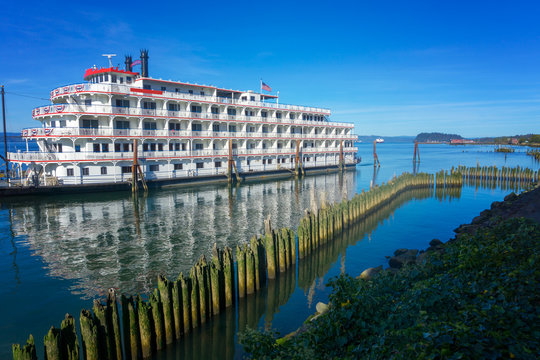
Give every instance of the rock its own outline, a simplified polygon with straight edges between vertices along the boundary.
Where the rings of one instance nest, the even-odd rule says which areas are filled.
[[[444,243],[440,240],[438,239],[434,239],[430,241],[429,245],[433,247],[434,246],[438,246],[443,244]]]
[[[405,248],[401,248],[396,250],[395,249],[394,256],[398,256],[407,252],[409,250]]]
[[[418,249],[409,249],[406,253],[406,255],[416,257],[419,251]]]
[[[321,302],[318,302],[316,305],[316,311],[320,314],[322,314],[328,311],[329,307],[328,305]]]
[[[424,253],[419,254],[417,258],[416,259],[416,263],[419,264],[424,264],[427,256],[429,254],[426,252],[422,252]]]
[[[383,269],[382,264],[381,266],[374,268],[373,267],[365,269],[359,276],[358,278],[366,280],[370,280],[375,276],[380,273]]]
[[[494,201],[491,205],[491,208],[492,210],[497,208],[501,206],[502,204],[502,202],[495,201],[495,203]]]
[[[517,195],[513,192],[508,195],[504,197],[504,201],[515,201],[513,200],[517,199]]]
[[[476,224],[480,223],[483,219],[482,216],[477,216],[472,220],[471,224]]]

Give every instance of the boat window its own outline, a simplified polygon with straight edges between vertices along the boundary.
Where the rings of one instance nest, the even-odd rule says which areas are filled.
[[[215,168],[220,168],[222,166],[222,162],[220,161],[215,161]]]
[[[84,102],[85,106],[91,106],[92,104],[92,100],[90,99],[85,99]]]
[[[202,107],[197,105],[192,105],[191,108],[191,112],[200,113],[202,112]]]
[[[282,116],[282,114],[280,113],[276,113],[276,118],[280,119]]]
[[[205,95],[205,92],[204,91],[200,91],[200,95],[203,96]]]
[[[106,143],[102,144],[101,143],[101,148],[102,152],[109,152],[109,144],[104,144]]]
[[[107,168],[105,167],[101,167],[100,171],[101,175],[103,175],[107,174]]]
[[[103,75],[102,73],[99,77],[99,82],[103,82]]]
[[[159,171],[159,165],[157,164],[151,164],[153,165],[149,165],[149,171]]]
[[[112,83],[116,83],[117,81],[117,76],[112,74],[111,77],[111,81]]]
[[[144,130],[156,130],[157,127],[156,122],[144,122]]]
[[[84,176],[88,176],[89,174],[89,169],[88,167],[84,167],[83,169],[82,167],[82,175]]]
[[[104,81],[108,81],[108,74],[105,74],[104,77]]]
[[[132,81],[131,77],[126,77],[126,83],[130,84]]]
[[[236,109],[232,108],[229,108],[227,111],[228,115],[236,115]]]
[[[175,163],[174,166],[174,170],[182,170],[183,166],[183,164],[181,163]]]
[[[143,109],[156,109],[156,103],[154,102],[144,101],[143,104]]]
[[[100,152],[100,144],[93,144],[93,152]]]
[[[250,100],[253,101],[255,101],[255,96],[250,96]]]
[[[123,84],[123,77],[119,77],[119,83],[122,84]]]
[[[179,111],[179,104],[175,103],[169,103],[168,106],[168,110],[171,111]]]
[[[98,127],[98,120],[94,119],[83,119],[82,126],[82,128],[92,128],[97,129]]]
[[[202,124],[192,123],[192,131],[202,131]]]
[[[81,148],[80,145],[75,145],[75,152],[80,152]]]
[[[68,168],[67,171],[67,176],[74,176],[74,169],[72,168]]]
[[[196,168],[199,169],[204,168],[204,163],[200,162],[199,162],[197,163],[196,164]]]
[[[121,169],[121,173],[123,174],[132,173],[132,167],[130,166],[122,166]]]
[[[116,99],[115,102],[115,106],[118,107],[124,107],[129,108],[130,106],[130,102],[129,100],[121,99]]]

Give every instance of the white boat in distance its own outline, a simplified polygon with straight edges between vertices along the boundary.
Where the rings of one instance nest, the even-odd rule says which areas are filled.
[[[262,92],[232,90],[214,86],[156,79],[148,75],[148,51],[142,51],[140,60],[132,61],[131,56],[126,56],[124,70],[111,66],[104,68],[90,67],[84,74],[85,82],[56,88],[50,92],[51,104],[35,108],[32,113],[41,126],[22,130],[22,137],[27,141],[36,141],[40,151],[9,153],[9,159],[19,171],[23,164],[29,166],[26,179],[36,185],[91,184],[113,183],[130,181],[135,155],[146,180],[171,180],[199,176],[227,176],[228,160],[233,155],[237,173],[291,171],[300,162],[303,169],[336,167],[341,162],[345,165],[355,165],[357,149],[353,144],[359,137],[353,133],[355,124],[330,121],[330,109],[281,104],[277,96]],[[141,64],[141,73],[133,71],[134,64]]]
[[[375,141],[378,143],[383,143],[384,141],[384,139],[382,138],[377,138]]]

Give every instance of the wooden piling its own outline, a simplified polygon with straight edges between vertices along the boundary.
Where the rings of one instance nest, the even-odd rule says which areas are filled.
[[[165,338],[164,321],[162,305],[160,301],[160,295],[158,289],[154,289],[154,293],[150,294],[149,300],[149,304],[151,308],[154,328],[153,330],[155,342],[156,350],[162,350],[165,346]]]
[[[75,324],[75,319],[70,314],[66,314],[64,319],[61,324],[60,333],[61,333],[60,340],[60,347],[63,360],[79,360],[79,346],[77,334]]]
[[[127,303],[128,307],[127,310],[129,314],[129,328],[131,351],[131,358],[132,360],[136,359],[140,359],[141,350],[141,346],[139,326],[138,316],[136,306],[134,302],[132,297],[129,297]]]
[[[62,360],[61,354],[60,347],[60,330],[52,326],[49,331],[44,337],[44,356],[45,360]]]
[[[198,327],[199,321],[199,307],[200,309],[199,300],[199,284],[196,272],[195,267],[190,268],[191,295],[190,302],[191,312],[192,328],[194,329]]]
[[[108,308],[106,305],[102,304],[100,300],[95,299],[93,302],[93,309],[95,322],[98,329],[98,336],[100,348],[99,350],[103,357],[105,355],[107,359],[113,359],[113,349],[109,335],[109,320],[110,316],[108,312]]]
[[[13,344],[12,348],[13,356],[13,360],[37,360],[36,350],[35,346],[35,342],[33,336],[29,334],[29,337],[25,345],[21,348],[19,344]]]
[[[184,277],[183,273],[180,273],[178,279],[179,283],[180,281],[182,300],[182,308],[183,316],[182,314],[183,325],[182,329],[184,334],[189,333],[191,325],[191,316],[190,301],[190,297],[191,291],[189,278]]]
[[[113,360],[122,360],[123,358],[121,337],[120,322],[118,309],[115,290],[113,288],[109,288],[107,296],[107,305],[108,311],[110,318],[110,329],[109,329],[111,341],[111,347],[112,345],[114,355]]]
[[[250,241],[250,246],[251,250],[253,253],[254,260],[255,282],[254,287],[255,285],[255,291],[259,290],[261,286],[260,281],[261,273],[260,268],[260,264],[259,243],[257,237],[253,236]]]
[[[221,308],[220,299],[220,276],[221,270],[217,267],[215,263],[211,263],[210,266],[211,284],[212,302],[212,314],[217,316],[220,312],[220,306]]]
[[[98,329],[91,312],[87,310],[83,309],[80,314],[80,329],[81,333],[82,347],[83,359],[88,360],[99,360],[100,356],[98,340]]]
[[[291,251],[291,262],[294,266],[294,264],[296,264],[297,249],[296,244],[296,238],[294,230],[290,229],[289,230],[289,235]],[[295,271],[295,267],[293,266],[293,271]]]
[[[182,316],[183,316],[182,297],[182,290],[181,285],[179,280],[175,280],[177,281],[172,282],[171,294],[172,298],[172,305],[173,311],[174,325],[175,339],[178,340],[181,338],[183,325],[183,321]]]
[[[243,298],[246,294],[246,258],[245,253],[241,247],[237,245],[236,249],[237,261],[238,295],[239,298]]]
[[[138,319],[140,332],[141,346],[141,351],[143,359],[151,358],[153,351],[152,340],[152,336],[154,329],[152,325],[152,311],[151,306],[143,301],[139,295],[137,309],[138,307]]]
[[[170,283],[162,273],[158,277],[158,287],[160,295],[160,300],[163,310],[163,316],[165,332],[165,340],[167,345],[173,343],[175,336],[175,330],[173,308],[172,304],[171,285]]]
[[[282,273],[286,271],[286,255],[285,242],[282,236],[280,231],[278,230],[276,235],[276,239],[279,243],[278,252],[278,256],[279,272]]]
[[[234,301],[235,287],[234,276],[235,278],[233,260],[231,248],[225,246],[223,259],[224,261],[224,267],[223,271],[224,275],[225,302],[225,307],[229,307],[233,305]]]
[[[199,288],[199,310],[200,320],[201,324],[205,323],[208,315],[207,310],[207,290],[204,271],[202,264],[197,264],[195,267]]]
[[[244,248],[246,272],[246,294],[253,294],[255,291],[255,261],[253,251],[245,245]]]
[[[275,279],[276,275],[276,260],[275,245],[273,236],[272,232],[266,232],[265,237],[265,249],[266,255],[267,271],[267,275],[268,279]]]

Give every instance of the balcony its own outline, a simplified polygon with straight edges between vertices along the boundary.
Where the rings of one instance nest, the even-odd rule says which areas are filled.
[[[69,162],[100,161],[133,161],[133,151],[126,152],[67,152],[57,153],[35,152],[25,152],[9,153],[9,160],[15,162]],[[212,150],[214,149],[201,149],[199,150],[171,151],[143,151],[139,150],[137,155],[139,159],[156,160],[163,159],[165,160],[177,158],[200,158],[223,157],[228,156],[230,150],[226,149]],[[296,155],[296,149],[277,148],[255,149],[246,149],[242,148],[233,150],[234,155],[238,156],[291,155]],[[318,154],[323,155],[339,153],[339,148],[319,148],[305,148],[301,149],[301,154]],[[359,149],[351,147],[342,149],[344,153],[356,153]]]
[[[220,104],[235,104],[241,106],[246,106],[259,107],[279,110],[305,112],[318,113],[323,114],[328,116],[331,113],[329,109],[296,105],[282,104],[253,101],[245,101],[228,98],[217,97],[210,95],[201,95],[168,91],[163,93],[163,96],[151,96],[155,98],[168,98],[182,101],[199,101]],[[123,94],[124,95],[141,96],[132,92],[133,85],[107,84],[100,84],[82,83],[59,87],[51,91],[50,96],[51,101],[60,97],[80,93],[90,93],[94,92]]]
[[[201,131],[183,130],[169,130],[159,129],[155,130],[135,129],[97,128],[69,128],[36,128],[24,129],[21,134],[23,138],[30,139],[41,138],[100,137],[155,138],[218,138],[225,139],[230,138],[241,139],[268,138],[288,140],[292,139],[297,140],[356,140],[358,136],[354,134],[342,135],[311,134],[289,133],[282,133],[272,132],[268,133],[239,131],[235,132],[206,130]]]

